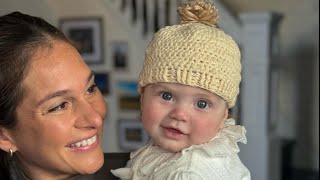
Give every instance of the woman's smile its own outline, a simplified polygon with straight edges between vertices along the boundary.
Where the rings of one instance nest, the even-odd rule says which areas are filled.
[[[67,145],[66,147],[70,148],[72,150],[89,150],[94,148],[98,145],[99,141],[97,135],[95,135],[89,138],[85,139],[84,139],[74,143]]]

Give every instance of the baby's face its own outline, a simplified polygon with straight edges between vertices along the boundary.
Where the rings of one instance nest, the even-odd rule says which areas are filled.
[[[206,143],[216,136],[220,129],[224,127],[224,121],[227,119],[228,113],[226,102],[220,97],[210,92],[203,89],[179,84],[167,83],[157,83],[146,86],[141,97],[142,121],[145,128],[153,140],[155,144],[171,152],[177,152],[192,145]]]

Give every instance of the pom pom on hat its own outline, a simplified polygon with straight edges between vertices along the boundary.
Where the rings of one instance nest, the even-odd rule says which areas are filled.
[[[150,84],[161,82],[172,83],[177,83],[187,85],[204,89],[216,94],[223,98],[227,103],[229,108],[233,107],[239,93],[239,86],[241,79],[240,49],[232,38],[217,27],[218,13],[217,9],[211,4],[202,0],[193,0],[178,9],[181,20],[181,24],[164,27],[155,33],[145,52],[145,59],[143,67],[139,77],[138,90],[141,94],[142,88]]]
[[[215,26],[218,22],[218,10],[212,4],[204,2],[205,1],[195,0],[197,1],[192,1],[188,3],[187,3],[182,7],[178,7],[178,11],[180,15],[181,23],[182,24],[193,22],[197,22],[212,26]]]

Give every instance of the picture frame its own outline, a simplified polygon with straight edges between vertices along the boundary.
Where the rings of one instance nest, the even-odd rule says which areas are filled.
[[[102,19],[98,17],[88,17],[84,18],[67,18],[61,19],[59,23],[61,31],[65,34],[68,39],[72,41],[79,52],[87,64],[103,64],[103,36]]]
[[[142,124],[141,121],[133,119],[119,119],[118,122],[118,129],[119,145],[122,150],[128,151],[132,151],[137,149],[143,146],[148,142],[149,138],[149,137]]]
[[[129,58],[128,51],[128,43],[124,41],[115,41],[111,43],[112,59],[113,66],[115,70],[128,70],[128,56]]]
[[[124,111],[139,111],[140,109],[140,95],[137,90],[138,83],[137,81],[125,80],[121,80],[116,83],[116,84],[118,99],[119,110]]]
[[[107,95],[110,94],[110,80],[109,73],[107,72],[97,72],[93,73],[95,74],[95,82],[97,86],[103,95]]]

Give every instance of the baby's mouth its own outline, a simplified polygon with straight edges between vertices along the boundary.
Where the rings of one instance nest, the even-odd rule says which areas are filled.
[[[97,140],[97,135],[94,135],[93,137],[83,140],[80,141],[72,144],[67,145],[67,147],[81,147],[88,146],[96,142]]]
[[[181,134],[185,134],[180,131],[180,130],[173,128],[166,128],[167,130],[172,132],[174,133]]]
[[[173,127],[169,126],[163,126],[163,129],[167,132],[174,135],[187,135],[185,133],[178,128]]]

